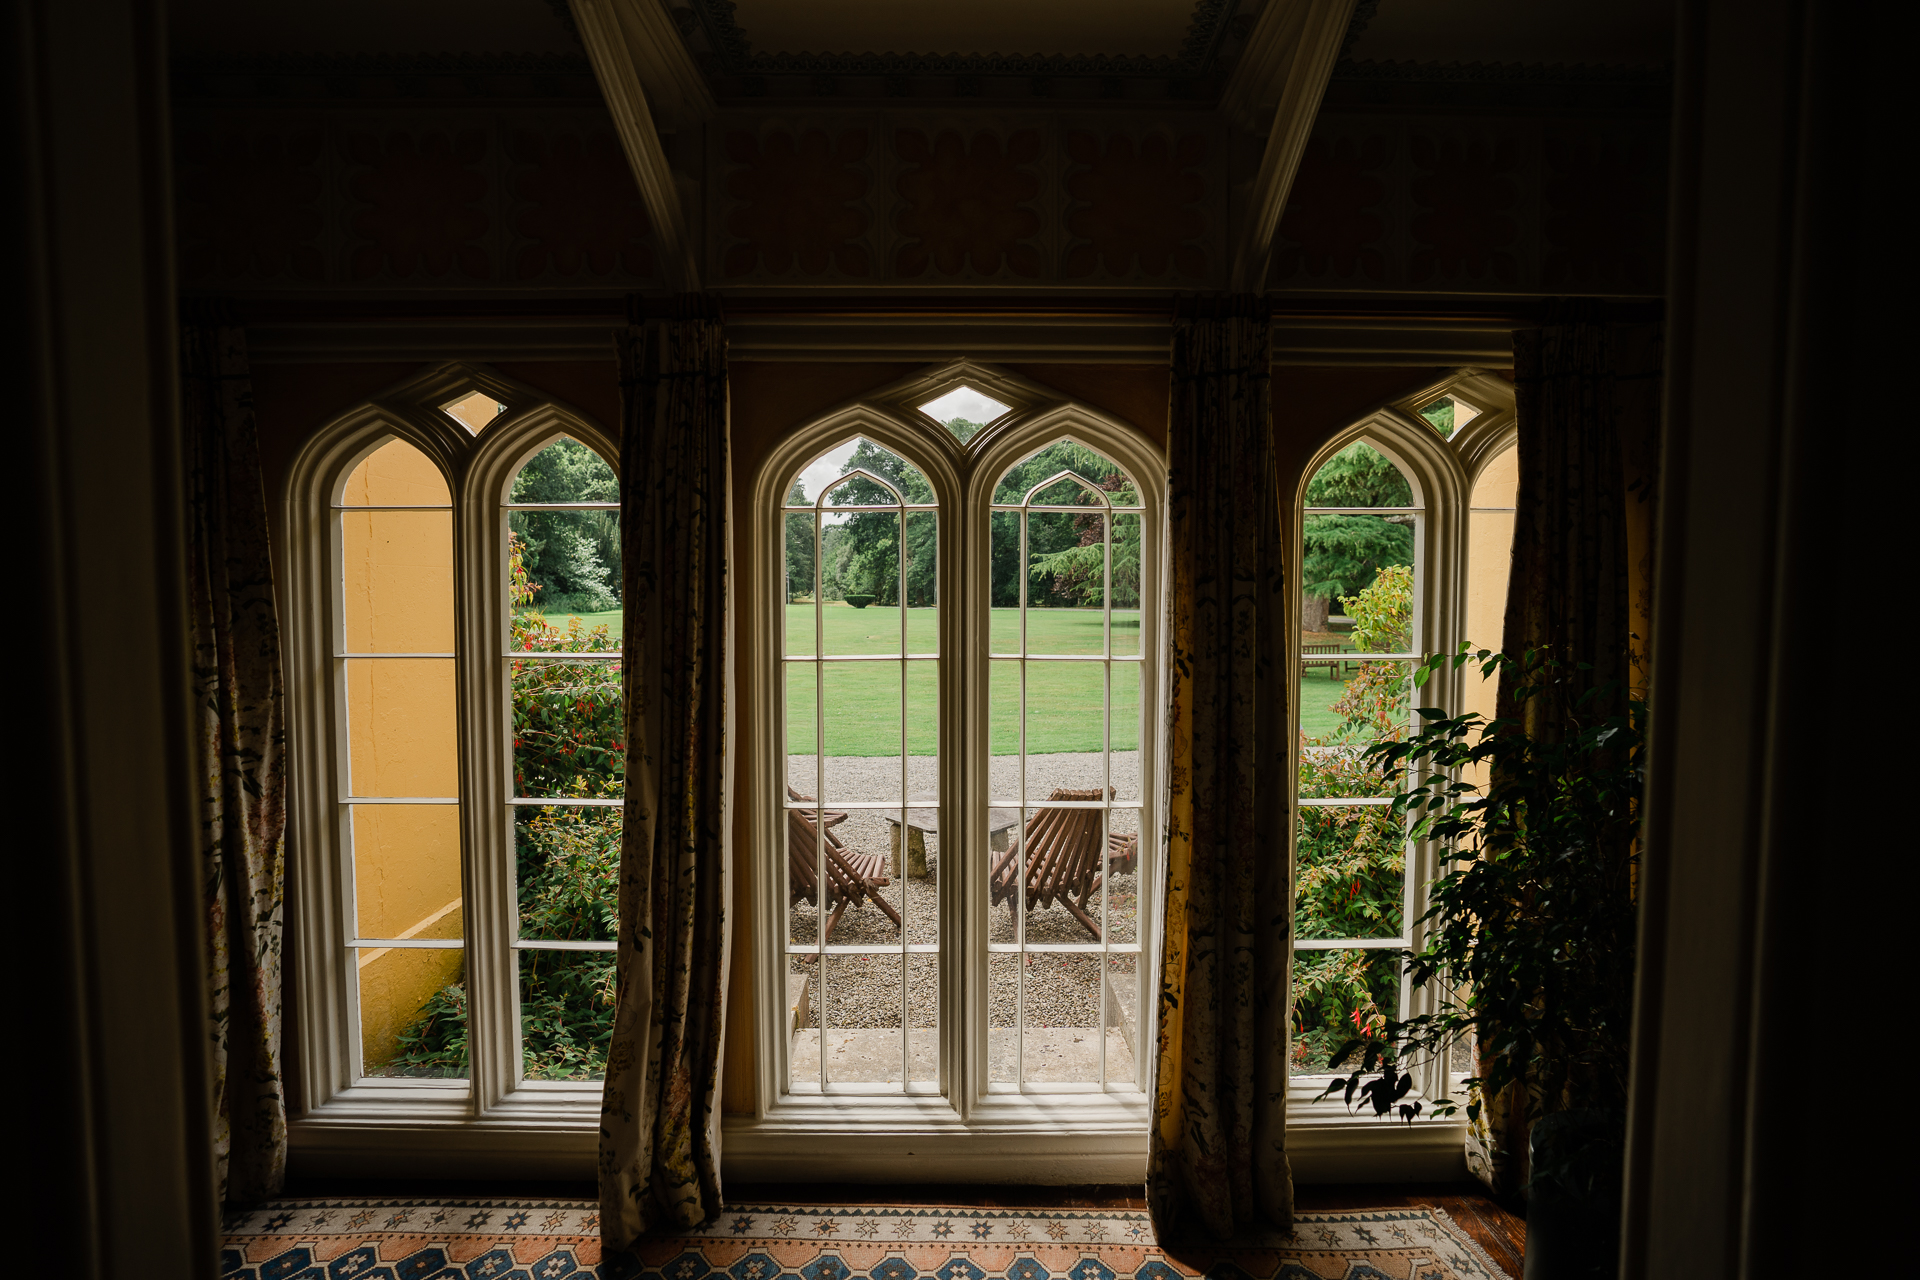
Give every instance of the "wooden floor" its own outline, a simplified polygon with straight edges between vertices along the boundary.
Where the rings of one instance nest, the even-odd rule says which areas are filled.
[[[729,1204],[940,1204],[989,1208],[1145,1209],[1140,1187],[1084,1186],[806,1183],[802,1184],[734,1183],[724,1189]],[[1521,1277],[1526,1223],[1512,1208],[1497,1202],[1476,1182],[1444,1184],[1301,1185],[1295,1189],[1295,1208],[1302,1212],[1379,1208],[1429,1207],[1444,1210],[1510,1277]],[[359,1198],[364,1197],[453,1198],[595,1199],[598,1191],[593,1183],[412,1181],[368,1179],[290,1179],[285,1197]]]

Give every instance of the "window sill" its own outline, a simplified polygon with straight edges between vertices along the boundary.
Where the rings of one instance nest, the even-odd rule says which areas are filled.
[[[835,1181],[1066,1184],[1136,1184],[1145,1176],[1151,1104],[1144,1092],[1118,1091],[1045,1094],[988,1094],[965,1120],[939,1095],[820,1095],[787,1097],[763,1118],[728,1116],[723,1120],[723,1171],[726,1178],[760,1182],[805,1181],[820,1178],[828,1151]],[[395,1084],[362,1082],[289,1123],[291,1167],[305,1176],[502,1176],[592,1180],[597,1165],[600,1089],[596,1083],[529,1082],[480,1115],[474,1114],[465,1082]],[[1465,1176],[1464,1119],[1423,1116],[1412,1123],[1350,1112],[1337,1100],[1316,1100],[1327,1078],[1296,1078],[1289,1089],[1288,1156],[1296,1183],[1443,1181]]]

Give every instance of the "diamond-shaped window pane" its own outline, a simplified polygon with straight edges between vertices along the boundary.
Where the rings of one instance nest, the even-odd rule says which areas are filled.
[[[505,411],[506,406],[497,402],[491,396],[475,391],[441,406],[442,410],[457,421],[471,433],[477,434],[496,417]]]
[[[961,442],[965,442],[987,424],[1008,412],[1010,407],[969,387],[961,386],[953,389],[933,400],[919,406],[920,410],[941,423]]]

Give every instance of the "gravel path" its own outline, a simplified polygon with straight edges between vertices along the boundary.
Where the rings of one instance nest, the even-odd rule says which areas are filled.
[[[828,1026],[854,1028],[900,1027],[903,960],[896,956],[828,956],[827,960]],[[1029,1027],[1088,1027],[1098,1025],[1101,998],[1098,955],[1030,955],[1024,984]],[[926,834],[927,878],[896,877],[880,892],[903,916],[909,943],[937,943],[937,888],[940,860],[940,836]],[[900,758],[828,757],[827,802],[897,799],[901,787]],[[1098,787],[1102,762],[1100,752],[1028,756],[1027,789],[1030,807],[1059,787]],[[937,956],[906,956],[907,1025],[927,1029],[937,1025]],[[836,945],[897,945],[901,937],[889,918],[871,904],[860,904],[844,912],[831,940]],[[1106,883],[1108,932],[1112,942],[1132,942],[1138,938],[1137,876],[1130,873],[1110,877]],[[1014,1027],[1019,956],[989,955],[989,1010],[991,1027]],[[848,849],[884,853],[890,849],[891,825],[882,811],[851,810],[834,832]],[[1030,913],[1026,939],[1031,943],[1088,943],[1094,939],[1064,907],[1057,905]],[[1111,783],[1120,799],[1139,797],[1139,753],[1123,752],[1111,756]],[[1123,1018],[1132,1019],[1135,956],[1110,956],[1108,960]],[[908,757],[907,794],[916,798],[937,793],[937,760],[932,757]],[[994,798],[1018,801],[1019,757],[994,757],[990,777]],[[811,903],[790,903],[791,941],[804,946],[814,942],[820,919]],[[813,961],[795,956],[789,970],[809,978],[807,1028],[820,1026],[820,991]],[[801,794],[815,795],[815,757],[790,756],[789,781]],[[990,940],[1008,944],[1016,940],[1011,913],[1003,906],[992,913]],[[1109,829],[1117,833],[1138,832],[1138,811],[1114,811]],[[1088,902],[1089,914],[1101,918],[1098,896]]]

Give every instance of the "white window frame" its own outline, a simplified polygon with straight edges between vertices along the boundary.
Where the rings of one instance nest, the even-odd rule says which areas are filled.
[[[298,1069],[303,1106],[289,1124],[291,1162],[306,1173],[451,1172],[489,1167],[532,1176],[576,1175],[594,1159],[601,1091],[599,1082],[522,1081],[517,1003],[518,921],[512,870],[511,706],[504,659],[510,636],[504,506],[512,479],[526,460],[563,435],[592,449],[617,470],[619,452],[612,436],[587,414],[483,366],[453,361],[427,370],[327,422],[304,447],[291,469],[286,505],[286,597],[290,751],[289,864]],[[345,854],[342,729],[334,674],[338,603],[334,509],[348,476],[363,459],[392,438],[417,447],[439,470],[451,495],[461,862],[471,1070],[466,1081],[360,1077],[357,993],[348,945],[355,918]],[[439,408],[475,390],[506,407],[476,435]]]
[[[785,437],[760,466],[742,532],[749,545],[742,585],[758,696],[744,709],[740,794],[752,797],[751,840],[735,856],[753,905],[753,950],[734,959],[752,965],[755,1112],[727,1118],[724,1127],[728,1175],[758,1179],[818,1178],[829,1148],[834,1178],[927,1181],[1113,1182],[1137,1180],[1144,1170],[1150,1114],[1145,1047],[1155,1040],[1158,922],[1153,913],[1160,829],[1162,623],[1161,546],[1165,496],[1165,455],[1133,426],[1042,386],[984,364],[960,359],[870,394],[808,422]],[[785,702],[781,677],[784,589],[784,502],[795,475],[822,453],[862,435],[921,469],[940,508],[941,665],[938,697],[943,733],[939,768],[943,849],[985,848],[990,751],[988,681],[991,511],[994,490],[1007,468],[1064,437],[1100,452],[1129,474],[1142,496],[1142,772],[1138,1001],[1136,1086],[1015,1092],[989,1086],[987,1008],[988,869],[983,858],[945,858],[938,891],[942,947],[939,1093],[789,1092],[784,867]],[[965,384],[1010,407],[963,445],[917,407]]]
[[[1416,578],[1412,654],[1454,651],[1465,634],[1469,503],[1473,487],[1488,464],[1515,443],[1513,387],[1503,378],[1464,368],[1350,423],[1316,451],[1299,472],[1293,494],[1292,565],[1303,564],[1307,484],[1329,459],[1359,440],[1388,456],[1408,477],[1419,513],[1415,544]],[[1448,1120],[1427,1116],[1410,1125],[1350,1113],[1342,1103],[1318,1097],[1333,1074],[1293,1076],[1289,1090],[1288,1145],[1295,1176],[1324,1181],[1451,1178],[1464,1173],[1464,1115]],[[1422,947],[1426,936],[1418,920],[1428,905],[1423,888],[1436,876],[1437,849],[1431,840],[1409,843],[1405,876],[1405,933],[1398,939],[1367,940],[1368,948]],[[1446,667],[1413,692],[1412,703],[1458,711],[1467,674]],[[1481,412],[1447,439],[1440,436],[1419,412],[1451,395],[1470,403]],[[1305,655],[1295,654],[1290,691],[1289,795],[1298,795],[1300,697]],[[1413,1064],[1414,1097],[1431,1102],[1448,1096],[1452,1080],[1441,1062],[1429,1058]],[[1413,991],[1404,1000],[1408,1015],[1433,1011],[1433,992]],[[1290,627],[1299,634],[1300,592],[1290,591]],[[1297,823],[1289,827],[1290,858],[1297,863]],[[1352,949],[1350,944],[1326,943],[1328,949]]]

